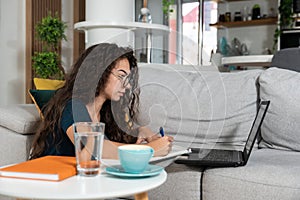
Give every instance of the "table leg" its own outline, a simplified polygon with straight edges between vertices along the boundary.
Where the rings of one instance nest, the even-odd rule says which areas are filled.
[[[146,192],[142,192],[144,193],[135,194],[134,196],[135,200],[148,200],[148,193]]]
[[[152,54],[152,35],[150,32],[148,35],[147,33],[146,40],[147,56],[147,63],[151,63],[153,61],[151,60]]]

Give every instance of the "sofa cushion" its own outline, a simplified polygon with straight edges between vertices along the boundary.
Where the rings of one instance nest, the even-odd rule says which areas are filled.
[[[41,117],[42,115],[43,117],[43,111],[44,107],[49,101],[53,96],[54,95],[56,90],[39,90],[29,89],[29,93],[32,100],[36,106],[37,109]]]
[[[34,104],[18,104],[16,105],[12,105],[4,106],[0,107],[0,126],[1,126],[21,134],[28,134],[35,133],[40,121],[40,117],[38,112]]]
[[[274,200],[291,199],[299,199],[300,193],[300,176],[299,172],[300,168],[300,159],[299,152],[295,152],[269,149],[260,149],[253,151],[246,166],[233,168],[221,168],[207,169],[204,173],[203,177],[202,192],[203,199],[224,199],[263,200],[270,199]]]
[[[259,77],[260,93],[260,98],[263,100],[270,100],[271,102],[263,124],[261,130],[261,137],[262,139],[259,145],[261,147],[266,147],[271,148],[291,150],[300,151],[300,86],[299,88],[300,80],[300,73],[288,70],[273,67],[268,69]]]
[[[61,80],[56,80],[40,78],[34,78],[34,80],[33,78],[34,84],[36,88],[36,89],[41,90],[56,90],[60,88],[64,85],[65,81]]]
[[[199,70],[189,71],[171,69],[166,65],[160,68],[149,66],[140,68],[140,81],[139,83],[141,88],[139,121],[140,125],[146,125],[156,132],[158,131],[158,127],[163,126],[167,134],[174,135],[176,143],[182,146],[214,146],[218,143],[232,148],[232,143],[240,147],[246,140],[253,121],[255,117],[257,106],[257,98],[256,79],[263,70],[252,70],[234,73],[222,73],[211,71],[203,71]]]

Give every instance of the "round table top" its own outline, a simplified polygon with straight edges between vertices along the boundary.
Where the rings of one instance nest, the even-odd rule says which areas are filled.
[[[107,174],[107,173],[103,171],[98,176],[92,177],[74,176],[59,182],[20,179],[12,178],[0,178],[0,194],[19,198],[52,199],[99,199],[130,196],[139,193],[145,192],[157,187],[164,183],[167,177],[167,173],[163,170],[159,175],[140,178],[123,178]]]
[[[136,22],[107,22],[87,21],[82,21],[84,22],[79,22],[74,24],[74,29],[79,30],[84,30],[86,31],[94,29],[112,28],[127,29],[133,31],[137,34],[142,34],[163,35],[168,35],[171,31],[169,27],[165,25],[159,24],[150,23]]]

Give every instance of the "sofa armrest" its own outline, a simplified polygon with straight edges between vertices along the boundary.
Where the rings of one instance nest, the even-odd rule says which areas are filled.
[[[0,109],[0,126],[4,127],[15,132],[22,134],[30,134],[35,133],[40,121],[40,117],[38,112],[34,104],[17,104],[15,105],[1,106]]]

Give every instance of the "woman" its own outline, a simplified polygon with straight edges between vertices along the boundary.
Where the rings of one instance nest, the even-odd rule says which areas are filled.
[[[168,136],[160,137],[155,134],[146,127],[135,128],[136,117],[139,100],[138,75],[137,62],[132,49],[120,47],[114,44],[102,43],[88,47],[74,65],[70,74],[66,77],[66,81],[64,86],[58,90],[47,106],[44,111],[44,120],[36,134],[33,143],[30,159],[48,155],[56,155],[75,156],[74,141],[74,135],[72,124],[75,122],[105,122],[105,134],[106,138],[104,142],[103,153],[103,158],[117,158],[117,147],[121,145],[132,143],[145,143],[155,149],[155,156],[162,156],[167,154],[171,149],[173,138]]]

